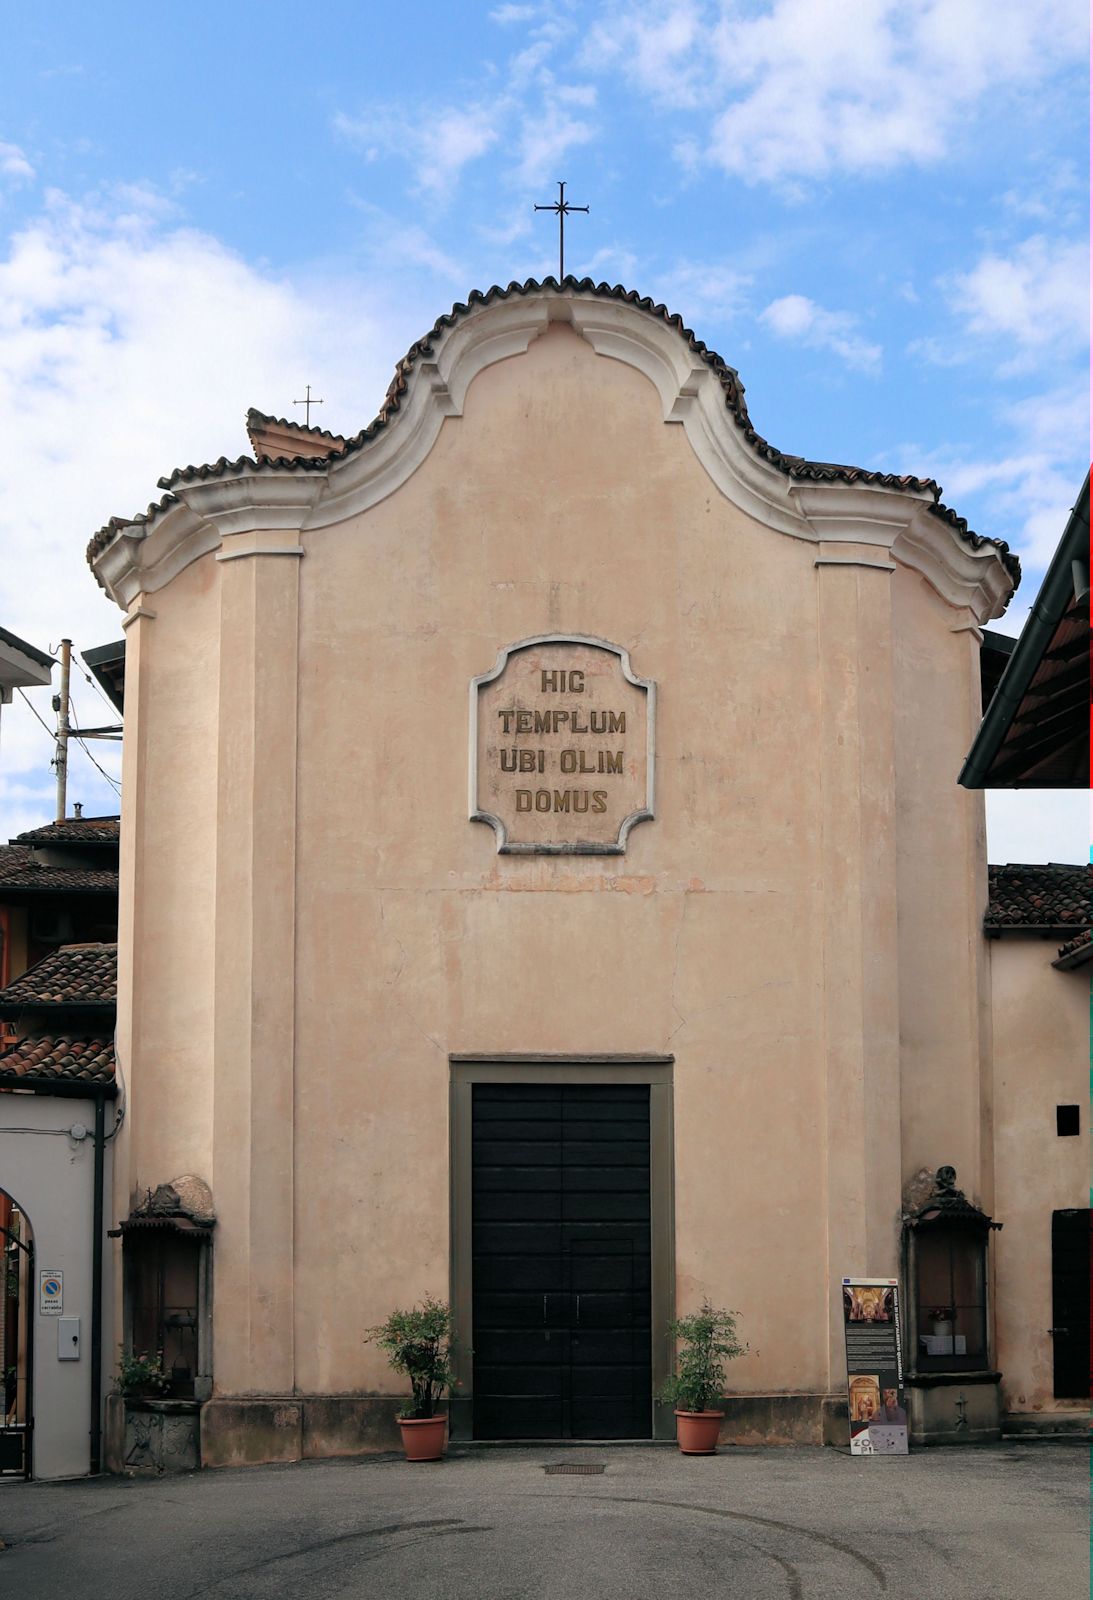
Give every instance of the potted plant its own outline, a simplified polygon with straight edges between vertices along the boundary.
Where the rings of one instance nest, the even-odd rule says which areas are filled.
[[[163,1370],[163,1351],[156,1352],[154,1356],[147,1353],[129,1354],[122,1349],[119,1358],[116,1386],[119,1393],[129,1399],[147,1398],[161,1399],[170,1391],[172,1377]]]
[[[948,1305],[942,1305],[931,1308],[928,1313],[932,1326],[932,1335],[944,1337],[953,1335],[955,1311],[953,1307]]]
[[[713,1308],[707,1298],[699,1311],[670,1323],[669,1334],[678,1344],[675,1372],[661,1391],[661,1399],[674,1404],[679,1448],[685,1454],[714,1454],[724,1411],[719,1407],[723,1396],[725,1363],[744,1353],[748,1346],[738,1343],[735,1313]]]
[[[398,1418],[404,1450],[408,1461],[438,1460],[444,1455],[447,1415],[436,1411],[442,1396],[453,1385],[451,1312],[447,1305],[430,1296],[413,1309],[392,1311],[384,1323],[366,1332],[366,1342],[375,1342],[387,1353],[391,1366],[410,1377],[411,1398],[401,1411]]]

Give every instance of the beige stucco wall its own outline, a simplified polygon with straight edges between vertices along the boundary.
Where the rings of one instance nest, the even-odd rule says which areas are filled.
[[[1089,1206],[1089,966],[1066,972],[1051,968],[1059,940],[1009,936],[989,943],[993,1004],[996,1170],[994,1213],[1004,1227],[995,1237],[997,1356],[1003,1375],[1003,1404],[1009,1412],[1028,1413],[1088,1409],[1088,1400],[1053,1399],[1052,1303],[1051,1220],[1053,1210]],[[1056,1105],[1081,1106],[1081,1136],[1060,1138],[1056,1131]]]
[[[954,787],[973,724],[978,664],[967,617],[881,549],[859,544],[819,565],[817,544],[770,531],[718,492],[646,378],[556,325],[524,354],[481,372],[423,464],[396,493],[346,522],[298,535],[304,552],[225,561],[207,553],[161,590],[129,630],[133,707],[127,718],[119,1016],[131,1095],[116,1200],[187,1170],[209,1179],[217,1202],[215,1384],[225,1394],[390,1390],[390,1375],[360,1334],[393,1306],[448,1287],[448,1054],[667,1052],[675,1056],[677,1304],[687,1310],[704,1294],[737,1310],[751,1351],[732,1367],[732,1388],[758,1393],[839,1390],[843,1381],[838,1278],[896,1272],[901,1166],[952,1161],[970,1193],[988,1190],[980,1134],[982,827],[980,803]],[[467,687],[505,644],[545,632],[595,634],[629,650],[634,671],[658,683],[657,819],[636,827],[624,858],[498,856],[492,830],[467,820]]]

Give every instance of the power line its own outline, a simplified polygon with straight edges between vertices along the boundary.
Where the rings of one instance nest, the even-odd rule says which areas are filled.
[[[110,774],[106,772],[92,755],[84,742],[77,734],[76,741],[79,745],[88,759],[110,785],[120,800],[121,794],[120,782],[114,779]]]
[[[73,734],[87,758],[112,787],[120,798],[121,792],[120,783],[106,772],[91,753],[85,742],[79,735],[79,727],[74,704],[70,695],[69,700],[69,706],[73,719]]]
[[[117,708],[109,699],[89,671],[84,670],[85,680],[112,713],[116,714]],[[80,651],[80,658],[85,670],[87,665]]]
[[[111,786],[120,799],[121,793],[120,783],[105,770],[91,753],[85,741],[79,737],[79,733],[74,704],[70,695],[69,705],[75,724],[72,735],[80,746],[85,756]],[[49,727],[21,687],[17,687],[17,691],[46,733],[55,748],[57,736]]]
[[[52,743],[56,743],[56,736],[53,730],[50,729],[22,688],[18,688],[18,692],[31,711],[45,730]]]

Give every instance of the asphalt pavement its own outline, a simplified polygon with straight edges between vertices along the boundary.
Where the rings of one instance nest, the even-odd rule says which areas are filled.
[[[104,1478],[52,1485],[6,1481],[0,1489],[0,1595],[13,1600],[281,1600],[373,1600],[667,1600],[730,1596],[739,1600],[957,1600],[1086,1600],[1089,1595],[1089,1456],[1081,1447],[1048,1443],[919,1452],[908,1458],[856,1458],[835,1450],[730,1449],[712,1458],[683,1458],[671,1447],[456,1449],[445,1463],[412,1465],[391,1457],[204,1472],[155,1480]],[[547,1475],[550,1464],[604,1466],[602,1473]]]

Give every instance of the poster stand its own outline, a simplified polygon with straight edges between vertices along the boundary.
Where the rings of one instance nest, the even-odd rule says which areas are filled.
[[[892,1278],[844,1277],[841,1285],[848,1381],[850,1448],[853,1455],[908,1455],[908,1431],[904,1384],[898,1279]]]

